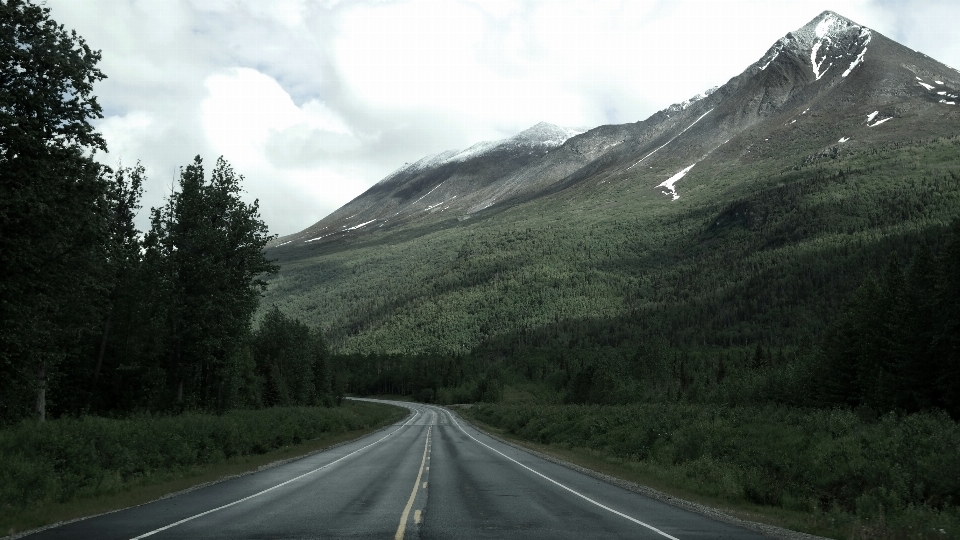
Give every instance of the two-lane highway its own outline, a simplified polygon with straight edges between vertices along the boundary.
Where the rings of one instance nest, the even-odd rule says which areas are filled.
[[[501,443],[470,427],[449,411],[440,407],[394,402],[411,410],[410,416],[403,421],[357,441],[277,467],[229,480],[167,499],[42,531],[28,537],[32,539],[189,539],[422,538],[431,539],[524,538],[564,539],[603,538],[677,539],[700,538],[759,539],[765,536],[662,503],[601,481]]]

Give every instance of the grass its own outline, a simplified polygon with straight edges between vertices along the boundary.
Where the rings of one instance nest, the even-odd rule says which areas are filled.
[[[403,417],[407,411],[396,407],[368,403],[346,402],[338,409],[313,409],[312,416],[329,418],[335,415],[342,421],[324,424],[328,427],[296,442],[291,438],[277,437],[245,452],[185,462],[136,474],[124,474],[104,463],[89,476],[100,476],[96,482],[86,482],[67,464],[51,463],[51,452],[38,452],[25,443],[23,435],[17,429],[0,432],[0,455],[6,464],[2,472],[0,533],[10,535],[60,522],[67,521],[146,503],[186,489],[253,471],[271,463],[301,457],[336,444],[361,437]],[[66,446],[66,453],[86,446],[92,425],[105,426],[114,433],[123,433],[132,428],[156,429],[156,417],[120,420],[98,419],[68,422],[52,421],[34,430],[73,434],[74,441]],[[312,411],[292,408],[288,410],[240,411],[241,422],[274,424],[280,429],[289,429],[292,424],[276,421],[280,417],[299,417],[301,427]],[[181,431],[186,423],[196,424],[196,419],[173,418],[163,419]],[[67,478],[84,485],[69,493],[57,486]],[[203,447],[211,438],[194,430],[192,441]],[[47,487],[24,497],[28,482],[34,486]],[[142,465],[148,458],[136,458]],[[33,454],[34,459],[30,459],[24,454]]]

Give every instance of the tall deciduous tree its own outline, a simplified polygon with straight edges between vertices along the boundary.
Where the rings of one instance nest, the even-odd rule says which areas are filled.
[[[48,382],[65,356],[76,352],[80,336],[101,321],[98,303],[91,300],[101,294],[108,209],[105,170],[92,159],[93,152],[105,149],[105,143],[89,122],[103,114],[92,92],[93,84],[105,77],[96,67],[101,53],[91,50],[82,38],[50,19],[50,10],[22,0],[0,0],[0,396],[0,421],[9,421],[26,415],[32,400],[36,414],[41,420],[46,416]]]
[[[242,176],[237,175],[226,161],[219,158],[208,182],[205,178],[202,161],[199,156],[181,172],[178,191],[171,196],[166,206],[152,211],[152,227],[145,240],[148,262],[156,269],[157,285],[165,291],[168,344],[167,374],[173,400],[181,407],[221,408],[227,406],[226,399],[230,393],[229,382],[242,339],[265,285],[260,276],[277,271],[277,267],[265,258],[262,250],[270,238],[266,226],[259,216],[257,202],[246,204],[240,198]]]

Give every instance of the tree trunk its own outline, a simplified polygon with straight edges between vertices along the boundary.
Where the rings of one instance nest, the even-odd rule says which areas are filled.
[[[44,422],[45,418],[47,381],[47,361],[41,360],[39,366],[37,379],[36,414],[39,421]]]

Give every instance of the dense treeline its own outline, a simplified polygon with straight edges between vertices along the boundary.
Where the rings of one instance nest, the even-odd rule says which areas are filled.
[[[335,355],[331,362],[343,390],[362,395],[387,394],[407,395],[418,401],[447,404],[483,401],[494,402],[501,400],[505,380],[499,366],[481,362],[472,356],[452,357],[448,355],[424,355],[416,356],[393,354],[377,354],[365,355]]]
[[[852,294],[826,333],[819,355],[819,380],[824,402],[852,406],[866,406],[879,410],[899,410],[911,412],[940,407],[960,419],[960,279],[960,219],[954,223],[951,238],[937,255],[926,245],[920,245],[905,271],[897,258],[893,258],[880,276],[871,276]]]
[[[341,373],[332,368],[324,340],[318,332],[299,321],[286,316],[275,308],[266,315],[250,339],[250,352],[255,365],[251,380],[247,380],[245,402],[246,406],[337,405],[342,401],[345,389],[345,382]]]
[[[326,366],[326,348],[319,334],[275,312],[260,329],[251,332],[251,321],[265,285],[262,277],[277,271],[262,251],[270,237],[255,202],[248,204],[240,198],[242,177],[222,158],[208,171],[199,156],[181,170],[175,190],[163,207],[151,209],[151,227],[144,234],[134,226],[145,179],[142,166],[108,168],[93,158],[107,146],[89,122],[103,116],[91,86],[105,77],[96,67],[101,54],[49,18],[49,9],[21,0],[0,1],[0,127],[0,398],[0,426],[25,418],[88,414],[121,414],[133,411],[225,410],[236,407],[336,404],[334,379]]]

